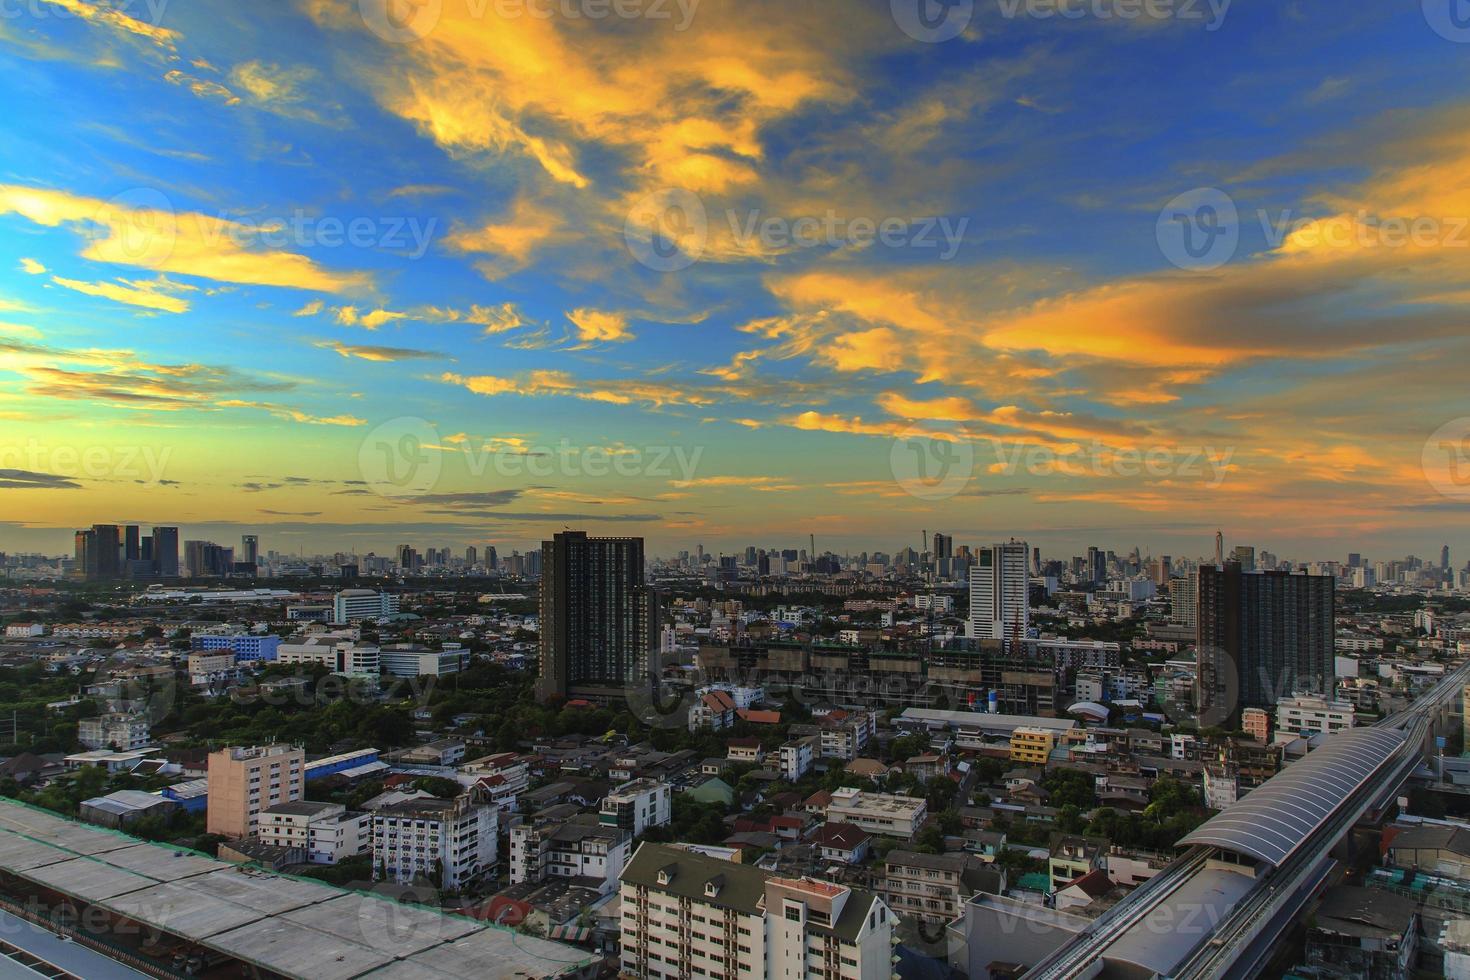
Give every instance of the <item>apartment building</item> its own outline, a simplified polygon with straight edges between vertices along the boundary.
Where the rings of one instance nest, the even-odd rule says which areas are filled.
[[[468,794],[455,799],[421,798],[388,805],[375,811],[372,816],[373,875],[375,879],[389,879],[406,884],[421,875],[445,889],[457,889],[493,866],[497,856],[498,811],[494,806],[476,801]]]
[[[849,786],[833,791],[826,809],[826,818],[829,823],[844,823],[853,825],[869,833],[908,840],[913,838],[927,816],[927,801],[923,798],[890,794],[868,793]]]
[[[257,747],[230,747],[209,754],[207,762],[208,801],[206,826],[207,832],[231,838],[243,838],[253,834],[259,829],[261,812],[274,806],[300,800],[303,794],[305,753],[302,748],[281,744]]]
[[[144,715],[113,712],[82,720],[78,724],[78,741],[86,748],[92,750],[115,748],[124,752],[140,749],[150,744],[150,724]]]
[[[824,723],[820,736],[820,757],[850,761],[859,757],[863,750],[876,735],[877,728],[876,715],[871,712],[856,712]]]
[[[1103,866],[1106,855],[1106,841],[1071,835],[1059,835],[1053,840],[1048,861],[1048,868],[1053,892],[1069,886],[1072,882]]]
[[[505,813],[513,811],[521,794],[525,793],[530,784],[530,770],[527,761],[517,753],[507,752],[477,758],[461,765],[460,771],[478,777],[478,784],[484,796]]]
[[[1013,729],[1010,739],[1010,760],[1019,764],[1044,766],[1056,744],[1056,732],[1047,729],[1023,726]]]
[[[896,915],[919,918],[930,922],[949,923],[959,916],[967,899],[976,892],[976,879],[983,875],[994,877],[995,873],[986,871],[979,859],[963,854],[934,855],[895,849],[885,857],[882,877],[879,887],[880,894]]]
[[[622,875],[621,967],[625,974],[653,980],[762,980],[766,978],[829,978],[833,980],[890,980],[894,915],[878,895],[829,882],[779,877],[757,868],[666,845],[643,843]]]
[[[271,807],[262,812],[258,836],[263,844],[304,850],[308,863],[335,864],[343,859],[367,853],[371,840],[371,813],[349,810],[342,804],[300,800]]]
[[[570,819],[542,818],[519,819],[512,827],[509,835],[511,884],[541,883],[553,878],[576,879],[576,883],[608,895],[616,888],[632,848],[632,835],[623,828],[588,822],[584,819],[575,817]]]
[[[369,619],[374,619],[395,615],[399,612],[400,604],[398,595],[361,589],[349,589],[335,594],[333,601],[333,623],[347,624]]]
[[[233,679],[239,676],[239,670],[234,652],[191,652],[187,661],[191,684],[195,686],[206,686],[214,683]]]
[[[239,662],[268,662],[276,660],[282,640],[274,634],[223,634],[207,633],[192,635],[190,639],[191,650],[198,652],[228,652]]]
[[[1278,734],[1298,734],[1311,735],[1325,733],[1333,733],[1351,728],[1356,724],[1356,707],[1349,702],[1329,700],[1323,697],[1298,695],[1278,701],[1276,707],[1276,727]]]
[[[1259,742],[1266,743],[1269,739],[1269,714],[1262,708],[1245,708],[1242,712],[1241,727],[1250,737]]]
[[[793,783],[798,781],[811,771],[816,753],[820,750],[820,739],[816,736],[808,736],[794,739],[782,745],[779,750],[779,770],[783,779]]]
[[[637,779],[623,784],[605,797],[601,804],[599,817],[601,825],[621,828],[634,837],[640,836],[649,828],[667,824],[671,818],[672,787],[667,783],[651,779]]]
[[[687,721],[688,730],[692,732],[707,729],[715,731],[730,727],[736,720],[737,703],[729,692],[721,690],[708,690],[698,694],[695,702],[690,708]]]

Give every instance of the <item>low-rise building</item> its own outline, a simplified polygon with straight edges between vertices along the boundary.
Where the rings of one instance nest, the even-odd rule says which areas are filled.
[[[277,661],[285,665],[324,665],[330,672],[348,677],[377,678],[380,674],[379,647],[331,635],[305,637],[298,642],[281,644],[277,651]]]
[[[1242,710],[1242,716],[1241,720],[1242,728],[1252,739],[1264,743],[1269,741],[1269,715],[1264,709],[1257,707],[1249,707]]]
[[[1048,868],[1053,893],[1058,891],[1087,874],[1102,867],[1106,850],[1104,841],[1073,835],[1058,835],[1053,841],[1050,849]]]
[[[1310,735],[1326,733],[1333,733],[1351,728],[1356,724],[1356,707],[1349,702],[1329,700],[1323,697],[1298,695],[1278,701],[1276,707],[1276,727],[1279,735],[1291,734]]]
[[[1015,728],[1011,733],[1009,747],[1011,761],[1026,765],[1045,765],[1056,744],[1056,733],[1052,730],[1036,727],[1023,726]]]
[[[779,748],[779,770],[783,779],[795,783],[812,770],[815,755],[820,749],[819,737],[815,736],[792,739]]]
[[[391,644],[379,648],[378,658],[381,671],[388,675],[410,678],[425,676],[440,677],[462,671],[468,659],[468,651],[461,648],[448,648],[441,650],[434,650],[423,647],[403,644]]]
[[[888,980],[892,973],[894,915],[878,895],[829,882],[778,877],[758,868],[668,846],[644,842],[622,875],[621,969],[627,974],[650,980],[687,980],[692,977],[728,980],[769,977],[803,978],[814,977]]]
[[[262,812],[257,835],[262,843],[273,846],[292,848],[305,852],[308,863],[335,864],[346,858],[367,853],[371,840],[371,814],[359,811],[349,811],[343,804],[300,800],[271,807]]]
[[[150,725],[146,717],[140,714],[113,712],[81,720],[78,724],[78,741],[89,750],[113,748],[125,752],[138,750],[150,744]]]
[[[1412,975],[1417,953],[1420,914],[1418,903],[1406,896],[1378,889],[1342,885],[1326,891],[1310,920],[1305,945],[1306,964],[1330,976],[1343,976],[1373,980],[1394,980]]]
[[[827,822],[847,823],[873,834],[909,840],[917,833],[927,814],[927,801],[923,798],[891,794],[869,793],[848,786],[833,791],[826,809]]]
[[[827,822],[813,829],[806,838],[808,844],[816,850],[823,860],[852,865],[860,865],[870,853],[871,835],[855,825]]]
[[[591,822],[581,817],[560,818],[549,815],[518,819],[509,832],[510,865],[509,874],[511,884],[540,883],[552,878],[572,880],[601,894],[610,894],[616,887],[632,848],[632,836],[626,829]]]
[[[698,694],[688,713],[687,725],[690,732],[707,729],[716,731],[729,727],[734,724],[738,707],[731,694],[722,690],[707,690]]]
[[[999,894],[1003,880],[998,870],[989,868],[981,860],[962,854],[935,855],[895,849],[884,858],[880,893],[894,913],[901,917],[908,916],[935,923],[949,923],[959,915],[965,901],[978,890]],[[982,879],[990,879],[990,887],[986,887]]]

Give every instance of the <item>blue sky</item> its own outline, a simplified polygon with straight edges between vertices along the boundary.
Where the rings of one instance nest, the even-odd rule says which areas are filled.
[[[524,547],[566,524],[649,537],[657,548],[788,545],[814,533],[831,548],[897,548],[936,528],[974,542],[1015,532],[1065,554],[1088,544],[1206,554],[1214,531],[1300,558],[1436,551],[1470,498],[1446,446],[1464,448],[1467,257],[1466,41],[1431,4],[1155,3],[1165,18],[1127,18],[1128,0],[1065,4],[1077,17],[1042,16],[1054,3],[984,0],[950,9],[957,37],[915,40],[904,2],[624,3],[637,16],[593,18],[597,0],[527,6],[514,0],[311,0],[265,5],[25,0],[0,15],[0,82],[11,96],[0,129],[0,471],[0,548],[63,550],[70,528],[108,519],[181,524],[224,540],[250,527],[281,550],[479,544]],[[1200,200],[1229,203],[1232,248],[1201,260],[1178,247],[1165,206],[1201,223]]]

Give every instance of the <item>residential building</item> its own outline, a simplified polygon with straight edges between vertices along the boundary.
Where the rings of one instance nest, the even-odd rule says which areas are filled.
[[[346,858],[367,853],[371,840],[371,814],[359,811],[348,811],[343,804],[300,800],[270,807],[263,811],[257,833],[262,843],[274,846],[302,849],[310,863],[335,864]]]
[[[540,601],[540,675],[537,694],[543,700],[577,697],[606,701],[623,701],[632,688],[651,687],[655,679],[650,660],[657,657],[658,605],[656,592],[645,586],[644,541],[640,538],[591,538],[584,532],[566,531],[543,543]]]
[[[1200,726],[1223,725],[1237,717],[1239,707],[1271,708],[1277,700],[1294,692],[1330,696],[1334,688],[1334,578],[1329,575],[1312,575],[1273,571],[1247,572],[1235,561],[1222,566],[1204,565],[1199,570],[1197,641]]]
[[[903,795],[868,793],[847,786],[832,792],[826,811],[827,822],[847,823],[873,834],[908,840],[913,838],[927,815],[927,803],[925,799]]]
[[[78,721],[78,741],[88,749],[95,750],[113,748],[125,752],[137,750],[150,744],[150,725],[145,715],[128,713],[112,712]]]
[[[766,758],[760,739],[753,737],[727,739],[727,748],[727,758],[733,762],[747,762],[760,763]]]
[[[1074,835],[1058,835],[1053,840],[1050,851],[1048,867],[1053,892],[1059,891],[1091,872],[1103,867],[1106,853],[1106,842]]]
[[[1256,707],[1243,709],[1241,716],[1241,729],[1254,740],[1264,743],[1269,741],[1269,715],[1266,710]]]
[[[618,880],[631,854],[633,834],[620,827],[588,822],[582,816],[564,820],[552,817],[517,818],[509,833],[511,884],[540,883],[554,879],[571,879],[602,894],[609,894],[618,887]]]
[[[463,761],[466,750],[466,743],[460,739],[438,739],[403,751],[397,754],[396,761],[413,765],[424,765],[440,767],[456,766]]]
[[[729,727],[734,724],[736,718],[737,704],[728,692],[721,690],[707,690],[697,696],[696,700],[689,710],[687,725],[689,731],[693,732],[705,729],[716,731]]]
[[[622,875],[621,967],[625,974],[653,980],[788,978],[824,977],[857,980],[888,980],[892,973],[894,915],[878,895],[821,880],[782,878],[757,868],[666,845],[643,843]]]
[[[1367,980],[1393,980],[1414,975],[1418,946],[1420,914],[1419,903],[1410,897],[1382,889],[1340,885],[1326,891],[1308,922],[1305,950],[1306,965],[1326,976],[1351,977]]]
[[[651,779],[636,779],[623,784],[604,798],[600,808],[600,823],[605,826],[617,827],[626,830],[633,837],[640,837],[649,828],[667,824],[671,820],[672,788],[668,783]]]
[[[870,852],[871,835],[860,828],[850,824],[826,822],[816,827],[806,836],[807,843],[815,849],[823,860],[857,866],[865,861]]]
[[[398,614],[400,606],[399,597],[395,594],[364,589],[348,589],[335,594],[333,601],[333,623],[346,624],[392,616]]]
[[[1338,732],[1353,727],[1356,723],[1356,708],[1352,703],[1332,700],[1318,696],[1305,695],[1282,699],[1276,705],[1276,726],[1278,735],[1295,734],[1307,735]]]
[[[979,548],[969,574],[970,605],[969,634],[973,638],[1018,639],[1026,637],[1029,626],[1029,578],[1027,568],[1027,547],[1025,542],[1013,540],[1008,543]]]
[[[240,674],[235,655],[232,651],[190,653],[187,661],[191,684],[195,686],[205,686],[230,680],[237,678]]]
[[[258,830],[261,812],[273,806],[300,800],[303,792],[304,749],[280,743],[261,747],[230,747],[208,754],[208,778],[207,832],[233,838],[248,837]]]
[[[816,736],[808,736],[788,741],[779,748],[779,768],[782,778],[790,782],[797,782],[811,771],[814,761],[814,756],[820,745],[820,739]]]
[[[835,712],[822,720],[820,735],[820,757],[850,761],[859,757],[872,739],[876,736],[877,722],[876,713],[863,711],[849,712]]]
[[[963,854],[934,855],[896,849],[885,855],[879,893],[895,914],[901,917],[910,916],[933,923],[948,924],[959,915],[966,900],[978,890],[999,893],[1000,872],[988,870],[980,859]],[[981,884],[985,878],[995,882],[988,888]]]
[[[1024,726],[1013,729],[1010,738],[1010,760],[1021,764],[1044,766],[1048,760],[1052,751],[1056,746],[1056,731],[1044,728]]]
[[[379,808],[372,815],[373,877],[408,883],[419,877],[427,878],[443,889],[458,889],[491,868],[496,862],[498,811],[494,806],[476,801],[468,793],[451,800],[429,797],[404,801]]]

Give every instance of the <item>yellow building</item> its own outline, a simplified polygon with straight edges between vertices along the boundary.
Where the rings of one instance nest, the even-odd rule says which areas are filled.
[[[1053,731],[1041,728],[1019,727],[1013,730],[1010,740],[1010,761],[1031,765],[1045,765],[1055,745],[1056,736]]]

